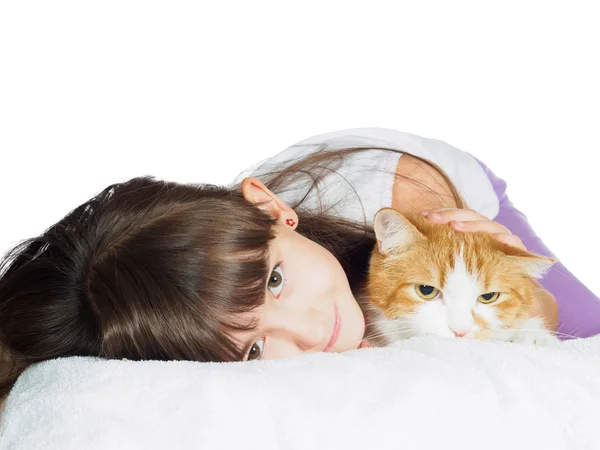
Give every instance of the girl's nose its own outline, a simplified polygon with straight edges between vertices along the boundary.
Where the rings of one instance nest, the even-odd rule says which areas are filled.
[[[327,334],[332,332],[334,318],[328,325],[327,316],[321,311],[312,309],[304,311],[281,311],[276,315],[271,316],[270,328],[281,337],[291,341],[299,348],[303,351],[318,350],[323,350],[331,337]]]

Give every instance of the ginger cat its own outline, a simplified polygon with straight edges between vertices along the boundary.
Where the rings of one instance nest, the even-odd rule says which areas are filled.
[[[387,345],[397,340],[429,334],[452,338],[494,339],[550,346],[558,341],[554,334],[546,329],[542,318],[531,316],[535,290],[543,288],[534,280],[542,276],[556,260],[531,253],[499,242],[487,233],[468,233],[456,231],[448,224],[434,224],[417,214],[402,214],[392,208],[383,208],[375,215],[374,222],[377,244],[372,252],[366,289],[367,339],[377,346]]]

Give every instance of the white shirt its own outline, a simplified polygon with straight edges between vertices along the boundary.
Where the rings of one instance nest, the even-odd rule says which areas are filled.
[[[236,177],[233,184],[238,184],[247,176],[254,176],[261,179],[261,173],[272,171],[274,167],[286,166],[318,150],[334,150],[347,147],[383,147],[396,149],[437,164],[448,176],[470,207],[492,220],[499,213],[499,202],[489,179],[473,156],[444,142],[390,129],[378,128],[355,128],[317,135],[299,142],[271,157],[254,164]],[[402,154],[383,150],[372,149],[346,155],[336,171],[327,174],[319,185],[320,192],[313,191],[303,204],[303,208],[317,211],[321,206],[330,213],[349,219],[372,224],[373,217],[380,208],[391,206],[395,169]],[[286,191],[277,194],[289,205],[304,195],[313,179],[304,175],[300,181],[291,186],[286,186]]]

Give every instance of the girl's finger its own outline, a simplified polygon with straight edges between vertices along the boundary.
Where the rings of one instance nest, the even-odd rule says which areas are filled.
[[[452,221],[449,223],[453,229],[461,231],[472,232],[485,232],[491,234],[497,233],[512,234],[507,228],[497,222],[486,219],[485,220],[463,221]]]
[[[448,211],[453,211],[459,209],[457,208],[451,208],[449,207],[445,208],[437,208],[433,209],[420,211],[423,216],[427,216],[432,214],[435,213],[440,213]]]
[[[466,209],[448,208],[446,209],[442,209],[426,211],[421,213],[434,223],[447,223],[453,220],[459,221],[490,220],[472,209]],[[424,214],[427,212],[427,215]]]
[[[434,223],[449,223],[455,230],[471,232],[485,232],[490,234],[498,241],[511,246],[527,251],[527,250],[519,237],[512,234],[510,230],[502,225],[486,217],[471,209],[445,208],[440,208],[421,212],[421,213]]]
[[[437,208],[426,210],[421,211],[421,214],[426,215],[430,213],[435,212],[445,211],[458,209],[460,208],[449,207],[446,207],[442,208]]]

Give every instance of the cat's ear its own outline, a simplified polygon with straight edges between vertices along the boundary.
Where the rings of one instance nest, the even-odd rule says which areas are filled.
[[[396,210],[389,208],[383,208],[376,213],[373,223],[375,233],[377,238],[378,248],[380,252],[385,254],[403,251],[406,246],[425,238],[409,220]]]
[[[542,278],[549,270],[552,265],[558,260],[556,259],[542,256],[527,252],[516,256],[509,256],[513,259],[520,265],[527,274],[536,279]]]

